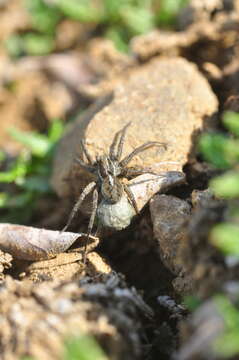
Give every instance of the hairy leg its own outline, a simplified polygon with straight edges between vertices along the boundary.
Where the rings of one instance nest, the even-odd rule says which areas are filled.
[[[95,167],[87,164],[85,163],[84,162],[84,161],[79,158],[76,158],[74,161],[78,163],[82,168],[91,173],[94,173],[95,171]]]
[[[120,162],[121,167],[125,167],[132,159],[135,156],[141,152],[142,152],[152,147],[157,146],[163,146],[166,150],[166,144],[164,143],[157,142],[151,141],[153,142],[148,142],[140,146],[134,150]]]
[[[139,212],[136,201],[132,192],[130,188],[130,187],[125,184],[124,186],[124,190],[127,196],[129,201],[134,208],[136,212],[137,215]]]
[[[125,126],[122,130],[121,136],[119,141],[116,157],[117,160],[119,161],[122,155],[123,146],[124,144],[126,131],[128,127],[131,123],[132,122],[130,122],[125,125]]]
[[[115,135],[111,145],[110,144],[109,152],[109,156],[111,159],[115,159],[116,157],[116,147],[118,143],[119,137],[122,131],[122,129],[118,131]]]
[[[80,142],[80,143],[82,151],[86,157],[89,164],[92,165],[94,164],[94,162],[91,156],[88,151],[87,146],[86,148],[85,143],[82,139]]]
[[[85,187],[78,199],[71,212],[66,225],[65,226],[62,230],[62,232],[66,231],[67,227],[68,228],[76,214],[80,207],[83,201],[88,194],[95,188],[96,184],[95,182],[91,182]]]
[[[129,182],[131,183],[127,186],[130,187],[136,185],[137,185],[147,182],[154,181],[158,178],[163,178],[166,176],[155,174],[158,176],[156,177],[147,179],[138,181],[136,182]]]
[[[119,150],[121,147],[121,151],[122,153],[122,150],[125,134],[127,127],[131,124],[129,123],[128,123],[120,130],[115,134],[113,141],[110,147],[109,154],[110,158],[113,159],[119,159],[119,154],[120,150]],[[121,157],[121,153],[120,154]]]
[[[89,238],[89,237],[91,234],[94,223],[94,222],[96,215],[97,208],[98,202],[98,192],[96,188],[95,188],[93,192],[92,213],[91,211],[91,213],[90,220],[88,225],[87,236],[84,248],[83,257],[83,263],[85,264],[86,261],[87,249]]]
[[[133,178],[140,175],[144,174],[149,173],[149,174],[158,175],[157,173],[152,171],[153,170],[149,168],[133,167],[125,167],[124,169],[123,167],[122,174],[121,172],[120,176],[128,178]]]

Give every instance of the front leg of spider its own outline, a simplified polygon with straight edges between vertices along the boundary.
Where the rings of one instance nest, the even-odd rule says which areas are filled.
[[[124,190],[129,200],[129,201],[133,207],[137,215],[138,213],[139,215],[139,210],[137,204],[137,203],[133,194],[130,188],[130,187],[125,184],[124,186]]]
[[[87,249],[88,244],[89,240],[89,237],[91,234],[95,219],[97,210],[98,200],[98,192],[96,187],[93,192],[92,210],[89,223],[88,225],[87,236],[84,248],[83,257],[83,261],[84,265],[86,263]]]
[[[122,154],[122,151],[124,143],[126,131],[128,127],[130,124],[130,122],[129,122],[120,130],[118,131],[114,137],[114,138],[109,150],[109,158],[112,160],[119,160]]]
[[[128,179],[131,179],[140,175],[147,174],[158,175],[158,173],[151,170],[153,169],[149,168],[135,167],[137,166],[133,167],[127,167],[123,169],[122,176]]]
[[[62,228],[62,232],[66,231],[67,227],[68,228],[72,221],[79,209],[82,203],[86,197],[96,186],[96,182],[92,181],[94,182],[89,183],[84,189],[79,197],[78,201],[76,203],[73,208],[69,217],[67,223],[63,229]]]
[[[148,142],[140,146],[134,150],[122,160],[120,161],[120,165],[122,168],[126,167],[133,158],[140,153],[146,150],[147,150],[152,147],[157,146],[163,146],[165,149],[167,144],[154,141],[150,141],[152,142]]]

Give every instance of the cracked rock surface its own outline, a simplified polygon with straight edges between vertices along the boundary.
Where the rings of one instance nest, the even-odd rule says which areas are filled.
[[[58,149],[53,170],[52,183],[54,188],[60,196],[67,196],[80,193],[82,189],[90,180],[89,175],[78,166],[74,164],[74,158],[82,155],[80,150],[79,141],[84,138],[88,149],[93,158],[108,151],[109,147],[116,132],[129,122],[132,122],[128,129],[123,154],[124,156],[140,145],[148,141],[159,141],[167,144],[167,150],[160,148],[153,148],[140,154],[131,161],[130,165],[149,166],[156,172],[172,170],[182,171],[183,165],[187,162],[193,142],[194,136],[200,132],[206,124],[205,120],[211,117],[217,110],[218,102],[207,81],[193,64],[182,58],[156,58],[137,69],[133,69],[127,80],[123,80],[116,86],[113,95],[100,100],[90,109],[80,117],[76,121],[63,138]]]

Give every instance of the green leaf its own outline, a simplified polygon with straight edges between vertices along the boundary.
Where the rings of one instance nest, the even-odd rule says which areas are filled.
[[[105,35],[108,39],[112,40],[115,46],[119,51],[127,53],[129,49],[128,44],[127,46],[128,40],[128,38],[127,31],[121,29],[123,28],[119,26],[112,26],[106,31]]]
[[[232,223],[227,222],[219,224],[215,226],[214,226],[210,234],[210,242],[219,249],[226,255],[232,255],[238,257],[239,257],[239,225]]]
[[[26,151],[22,151],[19,155],[18,157],[9,170],[0,172],[0,182],[7,183],[15,182],[16,183],[21,183],[26,175],[28,168],[30,160],[30,157],[28,152]]]
[[[104,21],[113,24],[119,24],[119,23],[121,20],[121,12],[122,8],[129,5],[130,1],[128,0],[120,0],[122,1],[116,0],[104,0]]]
[[[64,360],[106,360],[108,359],[93,337],[88,336],[84,335],[86,336],[81,336],[77,338],[73,338],[66,341]]]
[[[225,169],[237,163],[239,159],[239,141],[231,139],[221,134],[205,134],[200,138],[199,143],[199,147],[205,158],[209,162],[210,162],[217,167],[221,169]]]
[[[123,22],[128,29],[132,35],[137,35],[142,34],[148,32],[153,29],[154,25],[154,19],[152,11],[150,9],[138,7],[129,7],[131,6],[123,8],[122,7],[121,14]]]
[[[191,311],[193,311],[197,309],[202,303],[202,301],[197,297],[193,295],[187,295],[189,296],[185,296],[183,300],[183,304]]]
[[[49,33],[53,33],[55,30],[55,28],[59,21],[61,17],[61,15],[58,9],[55,5],[46,2],[42,0],[26,0],[26,7],[30,15],[33,28],[41,32]]]
[[[213,342],[213,350],[215,354],[217,354],[220,358],[224,357],[225,358],[231,358],[239,353],[239,312],[237,308],[233,305],[227,297],[222,295],[214,296],[214,301],[218,310],[224,321],[224,328],[222,334],[219,334],[218,338]]]
[[[22,47],[25,53],[32,55],[43,55],[51,53],[54,49],[55,45],[54,38],[50,35],[45,35],[32,33],[28,33],[22,37]]]
[[[233,133],[234,135],[239,136],[239,114],[234,112],[228,111],[229,112],[225,112],[223,116],[223,123],[227,129]]]
[[[9,194],[5,192],[1,192],[0,195],[0,208],[4,208],[8,205],[7,204],[9,198]]]
[[[22,55],[23,53],[23,43],[22,38],[21,36],[17,34],[14,34],[10,36],[5,40],[5,46],[9,55],[15,58],[16,58]]]
[[[156,16],[157,20],[157,24],[165,26],[170,26],[174,24],[175,22],[176,17],[181,8],[185,7],[189,1],[190,0],[161,0],[160,3],[160,8],[158,13]]]
[[[81,21],[82,22],[88,22],[97,23],[101,21],[102,15],[100,9],[95,6],[92,5],[91,1],[87,0],[57,0],[56,3],[64,15],[72,19]]]
[[[41,157],[45,156],[48,151],[50,147],[50,143],[47,137],[43,135],[37,133],[31,132],[26,133],[16,129],[11,128],[9,131],[10,135],[16,140],[20,142],[30,149],[33,154],[37,156]]]
[[[4,151],[0,150],[0,166],[2,162],[6,159],[6,155]]]
[[[216,177],[210,181],[210,187],[216,196],[224,198],[234,198],[239,197],[239,172],[234,171],[230,171],[218,177]]]
[[[215,340],[213,345],[214,353],[216,353],[221,359],[222,357],[228,359],[234,356],[238,355],[239,351],[239,327],[233,331],[229,331],[223,335],[221,335],[216,341]]]
[[[57,142],[61,137],[63,135],[64,129],[64,125],[62,121],[57,119],[53,121],[52,122],[49,129],[48,134],[49,141],[53,144]]]

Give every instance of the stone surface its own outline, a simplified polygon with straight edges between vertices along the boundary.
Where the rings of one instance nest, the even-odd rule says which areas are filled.
[[[123,154],[124,156],[143,143],[149,141],[158,141],[167,143],[167,150],[160,148],[154,148],[140,154],[131,161],[130,165],[150,166],[156,172],[172,170],[181,171],[183,166],[187,162],[193,143],[194,135],[205,126],[204,120],[217,111],[217,100],[208,83],[199,72],[195,66],[182,58],[155,58],[154,60],[138,69],[132,71],[129,77],[116,86],[112,100],[110,97],[97,104],[76,121],[74,125],[61,141],[56,157],[52,180],[53,187],[60,196],[78,195],[82,189],[89,181],[90,177],[77,165],[73,165],[73,161],[76,156],[82,156],[79,144],[80,139],[85,138],[90,154],[95,158],[97,154],[101,154],[108,151],[114,134],[126,124],[131,121],[127,134]]]
[[[5,276],[4,271],[7,270],[12,267],[12,260],[13,260],[11,255],[7,253],[0,250],[0,281],[2,281],[3,280]]]
[[[2,317],[0,330],[1,344],[1,353],[4,354],[4,359],[21,359],[27,356],[34,359],[55,360],[63,358],[64,344],[65,340],[76,337],[80,340],[81,336],[95,337],[105,353],[107,358],[118,360],[123,359],[127,360],[143,358],[142,337],[146,336],[143,326],[143,320],[152,318],[153,312],[134,288],[128,288],[125,282],[115,273],[82,278],[82,281],[70,281],[66,282],[52,281],[46,281],[40,284],[33,284],[29,281],[25,283],[11,279],[9,275],[1,285],[0,304]]]
[[[162,55],[171,56],[180,55],[182,49],[186,48],[190,46],[195,43],[198,38],[198,34],[193,31],[183,31],[179,32],[167,31],[162,31],[162,29],[156,29],[148,33],[138,36],[134,37],[131,41],[131,49],[135,56],[142,61],[149,59],[156,55]]]
[[[185,222],[189,219],[191,207],[187,202],[176,197],[162,194],[163,195],[156,195],[150,202],[150,209],[153,225],[154,235],[157,241],[158,249],[162,260],[165,266],[173,272],[178,274],[182,269],[182,263],[180,254],[180,250],[182,246],[182,242],[185,242],[186,236],[186,229]]]

